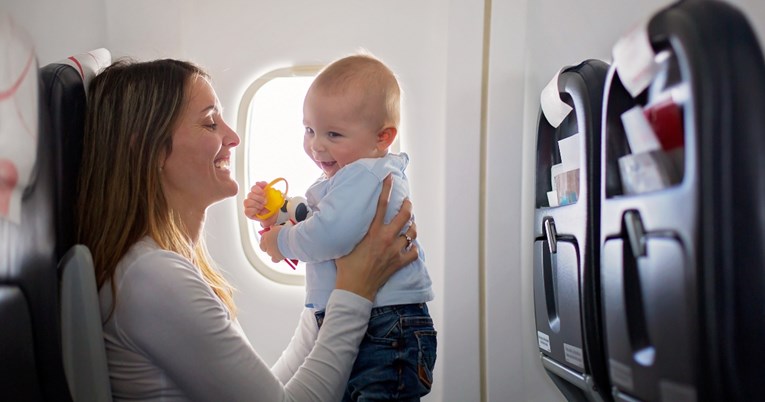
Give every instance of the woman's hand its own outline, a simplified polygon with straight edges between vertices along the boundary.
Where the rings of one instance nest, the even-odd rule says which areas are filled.
[[[373,301],[379,288],[399,269],[417,259],[418,255],[417,247],[412,244],[412,240],[416,238],[416,225],[412,222],[405,235],[399,233],[410,222],[412,205],[408,199],[404,201],[400,210],[388,225],[384,224],[384,218],[387,208],[393,180],[390,175],[384,179],[380,196],[378,201],[376,214],[365,237],[357,244],[351,253],[336,260],[337,269],[336,288],[350,291]]]

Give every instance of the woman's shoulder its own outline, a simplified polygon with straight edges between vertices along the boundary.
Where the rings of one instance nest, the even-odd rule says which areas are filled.
[[[153,240],[144,238],[134,244],[118,265],[114,280],[114,289],[116,298],[112,298],[109,285],[101,288],[102,318],[110,313],[109,307],[115,302],[110,322],[110,331],[118,335],[129,348],[135,347],[144,351],[152,345],[159,345],[167,340],[156,339],[157,331],[167,333],[176,332],[180,334],[187,332],[189,326],[200,324],[205,314],[213,314],[214,317],[228,319],[228,312],[209,286],[204,280],[199,269],[183,256],[161,248]],[[223,325],[227,325],[227,321],[221,321]]]
[[[169,279],[174,280],[179,276],[184,276],[189,275],[193,277],[199,277],[198,271],[188,259],[175,252],[163,249],[150,237],[146,236],[133,245],[119,263],[117,269],[117,274],[123,280],[128,278],[136,279],[140,279],[150,282]]]
[[[128,251],[121,261],[130,264],[135,262],[148,260],[153,261],[173,261],[177,260],[188,261],[179,254],[175,252],[163,249],[149,236],[145,236],[133,245]]]

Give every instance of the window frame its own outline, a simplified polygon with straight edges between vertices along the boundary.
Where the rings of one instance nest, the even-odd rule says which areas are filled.
[[[237,131],[242,137],[241,145],[236,148],[236,178],[239,183],[249,183],[248,175],[250,164],[246,157],[249,142],[251,138],[250,128],[250,112],[253,100],[256,94],[265,84],[277,78],[316,76],[324,66],[320,65],[301,65],[273,70],[256,78],[243,93],[238,110]],[[258,242],[252,238],[249,227],[254,223],[244,216],[243,203],[246,193],[245,189],[240,189],[237,196],[238,206],[237,204],[240,237],[245,255],[248,261],[261,275],[277,283],[289,285],[301,286],[305,285],[305,274],[292,275],[276,271],[258,256],[254,248]]]

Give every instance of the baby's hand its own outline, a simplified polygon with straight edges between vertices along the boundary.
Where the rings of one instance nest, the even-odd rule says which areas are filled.
[[[266,198],[264,189],[267,185],[267,182],[260,181],[251,187],[250,191],[243,202],[245,216],[250,219],[259,221],[262,227],[268,227],[272,225],[276,222],[277,216],[274,215],[266,219],[262,219],[257,217],[258,214],[263,214],[268,212],[264,207],[266,203]]]
[[[273,262],[279,262],[285,258],[280,252],[278,246],[278,234],[282,227],[281,225],[272,227],[261,234],[260,245],[261,250],[267,253],[271,257]]]

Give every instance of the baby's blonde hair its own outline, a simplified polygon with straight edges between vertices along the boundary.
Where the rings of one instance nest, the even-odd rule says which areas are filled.
[[[330,95],[342,95],[353,89],[362,89],[366,101],[373,102],[370,106],[377,108],[378,116],[383,116],[380,127],[393,127],[398,128],[400,121],[400,113],[401,90],[395,74],[380,60],[367,53],[361,53],[345,57],[332,62],[320,72],[312,84],[311,89],[318,89]]]

